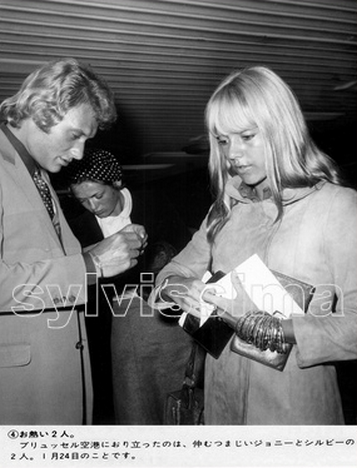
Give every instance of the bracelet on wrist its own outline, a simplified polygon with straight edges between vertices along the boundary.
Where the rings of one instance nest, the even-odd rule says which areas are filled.
[[[268,349],[271,351],[275,351],[280,354],[284,354],[287,352],[288,348],[286,341],[281,319],[264,311],[250,311],[236,321],[235,330],[237,336],[246,342],[253,345],[263,351]]]

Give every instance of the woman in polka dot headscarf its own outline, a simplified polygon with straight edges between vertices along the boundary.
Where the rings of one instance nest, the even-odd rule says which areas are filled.
[[[122,175],[122,169],[117,159],[110,152],[103,150],[90,149],[85,151],[84,157],[80,160],[73,161],[68,168],[68,177],[72,192],[79,202],[90,212],[94,215],[103,233],[103,237],[107,237],[123,228],[131,222],[130,216],[132,208],[132,198],[128,189],[123,188]]]
[[[181,234],[180,245],[176,238],[184,228],[172,216],[174,211],[171,206],[165,208],[165,200],[161,195],[153,197],[149,190],[144,191],[130,190],[124,186],[122,169],[116,157],[109,152],[101,149],[87,149],[82,160],[74,160],[65,170],[72,193],[86,210],[78,218],[68,220],[74,233],[84,248],[121,229],[132,222],[140,222],[149,234],[149,243],[137,266],[124,274],[106,281],[100,280],[101,284],[109,281],[108,289],[89,287],[86,320],[92,365],[94,392],[94,411],[93,420],[94,424],[156,425],[163,424],[165,398],[167,393],[181,386],[190,347],[189,337],[177,324],[176,320],[166,319],[151,309],[144,299],[144,295],[140,289],[142,273],[155,275],[176,253],[188,240]],[[109,304],[105,291],[114,296],[112,284],[115,284],[118,301]],[[139,289],[135,291],[132,286],[139,285]]]

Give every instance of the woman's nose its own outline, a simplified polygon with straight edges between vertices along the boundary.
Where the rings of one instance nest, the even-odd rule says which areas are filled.
[[[233,138],[231,142],[229,148],[229,158],[233,159],[240,158],[245,155],[244,154],[244,141],[239,138]]]
[[[97,201],[93,199],[89,199],[88,202],[91,210],[95,211],[97,207],[98,203]]]

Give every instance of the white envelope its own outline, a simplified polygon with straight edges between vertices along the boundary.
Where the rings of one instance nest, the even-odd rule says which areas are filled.
[[[288,317],[292,314],[304,314],[304,312],[275,276],[264,263],[256,253],[241,264],[235,268],[235,270],[245,290],[258,309],[271,313],[278,311],[286,317]],[[214,288],[217,295],[230,299],[234,299],[237,295],[233,285],[230,272],[215,283],[210,283],[203,290]],[[212,306],[202,301],[200,326],[202,326],[209,317],[213,310]],[[211,274],[208,272],[204,275],[203,282],[207,281]],[[180,322],[184,322],[185,317],[181,317]]]

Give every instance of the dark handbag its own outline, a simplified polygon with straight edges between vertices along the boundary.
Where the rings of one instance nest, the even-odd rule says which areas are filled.
[[[191,335],[197,343],[216,359],[218,359],[224,349],[234,334],[234,330],[225,322],[220,317],[214,316],[209,317],[207,321],[201,326],[199,318],[191,314],[187,314],[182,325],[184,331]],[[205,284],[214,283],[226,275],[221,271],[217,271]]]
[[[195,342],[193,342],[190,356],[186,367],[183,385],[181,389],[168,394],[166,402],[164,422],[165,425],[204,425],[204,404],[203,375],[203,370],[206,351]]]

